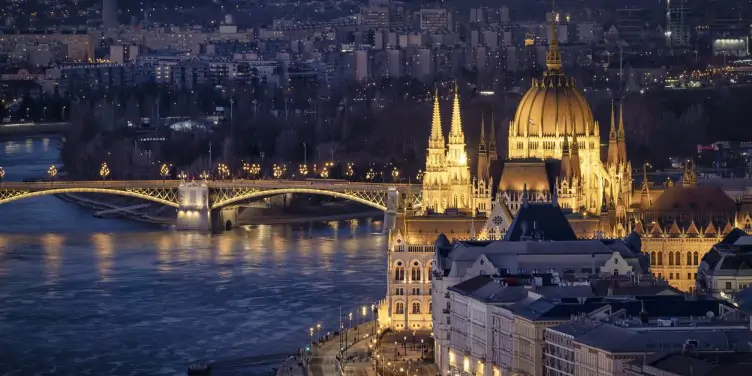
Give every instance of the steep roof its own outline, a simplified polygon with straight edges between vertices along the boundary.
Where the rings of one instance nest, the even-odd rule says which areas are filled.
[[[736,203],[719,186],[675,186],[666,189],[650,207],[647,212],[673,213],[729,213],[731,216],[736,210]]]
[[[560,208],[549,203],[528,203],[522,205],[504,238],[505,241],[519,241],[525,238],[538,238],[542,240],[553,241],[572,241],[577,240],[576,235],[565,215]]]

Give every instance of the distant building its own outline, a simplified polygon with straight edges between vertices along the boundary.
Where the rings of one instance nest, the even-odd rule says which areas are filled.
[[[625,364],[623,370],[624,376],[652,376],[656,375],[667,376],[684,376],[688,375],[721,376],[740,375],[747,374],[752,366],[752,353],[747,349],[738,349],[734,351],[724,351],[697,349],[693,346],[696,342],[688,341],[681,351],[666,353],[657,353],[638,358]]]

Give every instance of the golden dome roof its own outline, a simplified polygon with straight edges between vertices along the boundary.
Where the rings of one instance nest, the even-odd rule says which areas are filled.
[[[592,134],[594,125],[593,115],[587,102],[580,92],[576,89],[574,79],[568,78],[557,70],[548,70],[540,80],[533,80],[533,85],[523,96],[517,109],[514,119],[517,136],[524,136],[527,128],[527,134],[532,136],[537,135],[542,131],[544,136],[552,136],[556,134],[557,122],[559,135],[563,135],[566,129],[571,133],[574,126],[577,134]]]
[[[547,70],[540,80],[533,80],[533,85],[522,98],[515,114],[514,122],[517,136],[532,135],[537,135],[541,133],[545,136],[551,136],[556,135],[558,121],[558,134],[563,135],[566,129],[570,133],[574,129],[577,134],[592,134],[594,125],[593,117],[590,107],[584,98],[576,88],[574,79],[566,77],[561,71],[562,65],[562,58],[559,49],[555,20],[552,20],[552,37],[546,59]]]

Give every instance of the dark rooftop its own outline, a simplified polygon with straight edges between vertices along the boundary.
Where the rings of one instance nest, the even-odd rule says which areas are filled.
[[[549,203],[524,203],[520,209],[505,236],[504,241],[544,240],[551,241],[571,241],[578,240],[563,211],[559,207]]]

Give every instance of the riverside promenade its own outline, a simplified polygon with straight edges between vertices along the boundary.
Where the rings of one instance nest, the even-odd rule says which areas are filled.
[[[374,334],[377,333],[378,325],[376,321],[371,321],[350,329],[336,336],[332,336],[329,340],[319,343],[313,350],[308,363],[309,376],[342,376],[344,367],[347,374],[348,365],[353,362],[347,360],[367,359],[367,354],[369,347],[375,337]],[[371,372],[369,376],[375,376],[375,372]],[[370,365],[369,361],[364,361],[364,363]],[[342,345],[345,351],[340,351]]]

